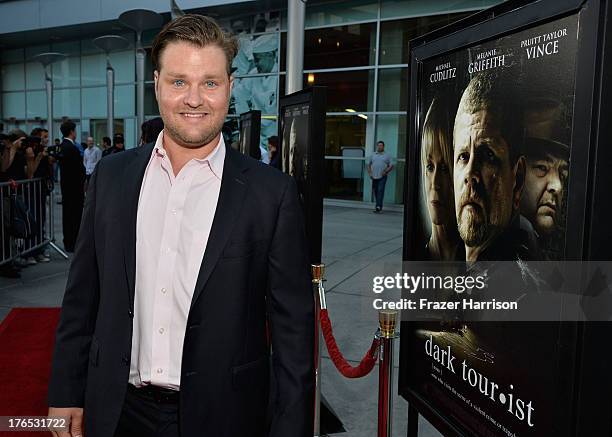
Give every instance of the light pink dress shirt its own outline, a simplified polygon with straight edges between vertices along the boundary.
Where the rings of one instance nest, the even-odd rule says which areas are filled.
[[[217,147],[204,159],[191,159],[175,177],[169,159],[163,146],[163,130],[158,138],[145,172],[141,187],[137,216],[135,296],[130,372],[129,382],[136,386],[151,384],[178,390],[180,386],[181,361],[188,314],[196,282],[209,236],[218,200],[226,151],[222,135]]]

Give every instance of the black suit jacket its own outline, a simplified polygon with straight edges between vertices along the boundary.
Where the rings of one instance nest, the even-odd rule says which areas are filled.
[[[270,168],[227,147],[219,199],[188,316],[182,360],[180,400],[180,424],[183,437],[230,437],[257,436],[291,437],[312,436],[314,375],[314,306],[301,212],[293,180],[276,169]],[[154,145],[149,145],[106,157],[100,161],[90,181],[83,218],[70,271],[57,332],[49,391],[49,405],[57,407],[84,406],[86,437],[112,436],[118,422],[128,383],[132,334],[135,270],[136,214],[141,182]],[[266,335],[267,320],[271,331],[272,359]],[[270,397],[270,372],[274,386]],[[266,419],[269,405],[271,422]]]
[[[65,138],[59,147],[58,159],[61,175],[60,181],[62,194],[64,195],[73,193],[82,195],[85,178],[85,169],[83,164],[83,160],[78,149],[73,142]]]

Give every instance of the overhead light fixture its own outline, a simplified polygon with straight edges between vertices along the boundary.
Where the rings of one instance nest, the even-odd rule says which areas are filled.
[[[315,75],[313,73],[309,73],[307,77],[307,81],[309,84],[313,84],[315,81]]]
[[[318,43],[321,44],[322,42],[322,38],[319,37],[318,39]]]
[[[346,112],[355,113],[356,111],[354,109],[350,108],[346,108],[345,110]]]
[[[340,42],[337,42],[336,44],[339,49],[340,46]]]
[[[358,117],[362,118],[366,120],[368,119],[367,115],[363,114],[358,114]]]

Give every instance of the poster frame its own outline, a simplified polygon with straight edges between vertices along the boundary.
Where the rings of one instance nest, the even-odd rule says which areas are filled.
[[[308,171],[306,184],[308,204],[305,210],[304,221],[311,265],[321,263],[322,249],[323,196],[324,182],[325,135],[326,101],[326,87],[318,86],[313,86],[279,98],[279,117],[278,124],[279,152],[283,157],[284,138],[282,128],[284,124],[284,114],[287,107],[303,104],[309,104],[308,134],[309,142],[307,149]]]
[[[480,12],[409,42],[410,60],[408,78],[410,86],[409,109],[410,119],[406,150],[403,261],[412,260],[417,253],[417,239],[412,237],[417,225],[418,173],[418,134],[425,114],[419,114],[421,94],[419,83],[423,62],[440,55],[506,36],[580,12],[580,33],[576,63],[576,91],[571,140],[570,184],[568,188],[568,204],[567,229],[574,230],[565,239],[565,258],[569,260],[612,260],[612,204],[609,200],[609,188],[612,184],[612,174],[609,170],[612,165],[612,127],[608,120],[612,119],[612,83],[602,79],[612,71],[612,60],[603,54],[612,50],[612,33],[609,29],[612,12],[611,2],[604,0],[511,0]],[[609,394],[612,387],[612,358],[597,345],[609,340],[611,333],[610,324],[567,322],[560,325],[560,335],[573,347],[560,351],[567,361],[561,373],[573,379],[567,389],[571,398],[564,413],[569,414],[571,426],[566,435],[612,435],[612,396],[602,397],[602,386]],[[398,389],[400,395],[410,403],[408,436],[416,436],[418,431],[418,414],[422,414],[438,430],[445,435],[470,435],[467,427],[445,415],[410,386],[403,369],[410,365],[411,358],[400,349],[400,371]],[[402,332],[410,331],[410,322],[402,322]],[[596,371],[602,377],[596,380],[589,376]],[[409,341],[410,336],[402,337],[401,343]]]
[[[259,160],[261,159],[260,142],[261,118],[261,110],[252,110],[247,112],[240,114],[239,120],[240,144],[240,152],[253,158]],[[246,146],[246,150],[242,150],[242,146],[243,122],[250,121],[251,126],[249,138],[247,138]]]

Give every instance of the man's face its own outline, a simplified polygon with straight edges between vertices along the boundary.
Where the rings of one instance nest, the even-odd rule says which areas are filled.
[[[162,52],[160,59],[160,71],[154,71],[156,96],[161,116],[164,122],[165,130],[179,146],[187,148],[197,148],[208,144],[215,140],[221,131],[227,113],[231,91],[232,81],[226,70],[227,60],[224,51],[214,44],[201,47],[182,41],[169,43]]]
[[[94,145],[94,139],[92,137],[88,137],[86,143],[88,148],[92,148]]]
[[[274,51],[258,53],[253,53],[254,62],[257,69],[258,73],[268,73],[272,72],[276,59],[276,50],[272,50]]]
[[[382,143],[377,143],[377,152],[381,153],[384,152],[384,144]]]
[[[454,186],[456,215],[460,235],[468,247],[479,247],[492,235],[505,229],[511,220],[513,208],[517,207],[521,195],[524,166],[524,158],[520,158],[514,166],[510,163],[510,147],[502,136],[493,113],[486,108],[473,113],[465,108],[460,107],[456,117],[454,129]]]
[[[521,213],[527,217],[539,233],[544,235],[549,234],[557,228],[560,212],[563,206],[564,189],[568,174],[568,162],[564,159],[546,153],[544,157],[533,159],[527,157],[525,187],[521,200]]]
[[[119,149],[123,149],[124,147],[124,143],[122,142],[118,142],[117,141],[116,146]]]
[[[45,148],[48,144],[49,139],[49,135],[48,131],[42,131],[41,134],[41,145]]]

